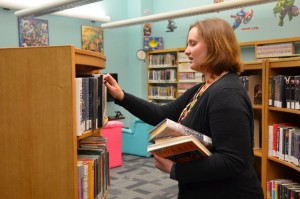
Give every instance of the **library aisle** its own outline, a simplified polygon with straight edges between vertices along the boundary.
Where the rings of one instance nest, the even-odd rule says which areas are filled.
[[[154,167],[154,162],[152,158],[148,158],[131,155],[123,154],[122,161],[122,166],[113,168],[110,171],[110,182],[111,182],[108,193],[107,199],[166,199],[176,199],[178,194],[177,181],[172,180],[169,178],[169,174],[164,173],[160,171]]]

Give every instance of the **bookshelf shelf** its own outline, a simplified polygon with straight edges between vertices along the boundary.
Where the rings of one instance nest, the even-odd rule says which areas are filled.
[[[98,73],[105,68],[105,56],[101,54],[76,48],[73,45],[63,46],[31,47],[23,48],[0,48],[0,86],[1,90],[0,117],[1,123],[0,127],[2,142],[0,149],[3,153],[1,157],[6,163],[0,165],[0,171],[1,197],[13,199],[50,199],[54,198],[61,199],[78,199],[77,150],[77,141],[87,136],[99,134],[99,130],[88,131],[81,137],[76,137],[76,74],[87,73]]]
[[[298,167],[293,164],[286,161],[281,160],[275,157],[268,157],[269,160],[276,162],[282,165],[284,165],[296,171],[300,172],[300,167]],[[289,176],[286,176],[287,179]]]
[[[262,109],[262,105],[253,105],[253,109],[257,110],[261,110]]]
[[[173,68],[177,68],[177,65],[173,66],[175,65],[151,65],[147,67],[149,68],[147,69],[158,69]]]
[[[254,151],[254,155],[257,157],[262,157],[262,149],[253,149]]]
[[[269,110],[274,111],[282,112],[291,113],[293,114],[300,115],[300,111],[299,110],[295,110],[286,108],[270,107],[268,107]]]

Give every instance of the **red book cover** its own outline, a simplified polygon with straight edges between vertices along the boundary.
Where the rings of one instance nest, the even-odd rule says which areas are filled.
[[[273,147],[272,154],[274,157],[278,157],[277,150],[278,152],[277,142],[278,144],[278,132],[277,132],[279,127],[282,126],[293,126],[293,124],[289,123],[275,123],[277,124],[273,124]]]

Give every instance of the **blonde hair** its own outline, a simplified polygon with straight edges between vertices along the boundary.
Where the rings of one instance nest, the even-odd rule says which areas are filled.
[[[240,72],[242,63],[241,64],[240,52],[240,48],[233,29],[228,22],[222,19],[218,18],[209,19],[198,21],[191,25],[189,31],[193,28],[196,27],[198,31],[199,36],[203,39],[207,47],[207,56],[203,62],[202,67],[204,69],[208,72],[218,75],[225,71],[233,72],[236,73]]]

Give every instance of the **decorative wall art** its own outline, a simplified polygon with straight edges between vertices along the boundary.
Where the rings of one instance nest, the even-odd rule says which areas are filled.
[[[148,51],[149,50],[158,50],[163,49],[163,38],[161,37],[144,37],[144,50]]]
[[[47,20],[32,18],[18,18],[19,39],[19,46],[21,47],[34,46],[49,46],[49,42],[48,21]]]
[[[103,54],[104,52],[104,43],[103,34],[103,30],[101,27],[97,26],[90,26],[82,25],[82,49],[88,50],[101,53]]]

